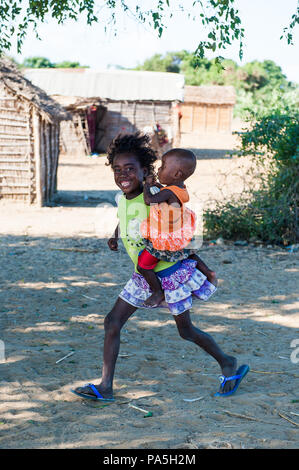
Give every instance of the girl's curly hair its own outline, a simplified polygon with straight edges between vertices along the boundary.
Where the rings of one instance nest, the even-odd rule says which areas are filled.
[[[120,134],[114,138],[108,148],[107,155],[108,162],[105,164],[112,167],[114,159],[117,154],[127,153],[131,153],[136,156],[140,163],[141,167],[147,168],[150,174],[154,174],[154,163],[157,159],[157,154],[150,146],[151,137],[138,131],[132,134]]]

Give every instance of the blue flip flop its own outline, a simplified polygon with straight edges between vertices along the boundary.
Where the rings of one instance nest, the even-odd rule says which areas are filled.
[[[223,389],[225,384],[227,381],[236,380],[234,388],[230,391],[225,393],[222,393],[218,392],[213,395],[216,396],[228,396],[234,394],[238,388],[242,380],[250,370],[249,366],[245,364],[239,367],[236,373],[236,375],[228,377],[227,377],[223,375],[219,376],[219,379],[221,383],[221,389]]]
[[[113,402],[115,401],[114,398],[110,399],[108,398],[104,398],[98,391],[94,385],[95,384],[87,383],[89,384],[85,384],[84,387],[88,387],[87,386],[91,388],[95,395],[95,396],[74,390],[71,389],[71,392],[82,398],[95,400],[105,402]]]

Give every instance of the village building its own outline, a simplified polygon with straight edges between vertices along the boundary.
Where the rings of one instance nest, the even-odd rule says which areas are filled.
[[[231,135],[232,131],[233,110],[236,100],[236,94],[233,86],[185,86],[184,95],[184,102],[181,106],[181,118],[180,123],[181,145],[197,148],[202,148],[203,144],[207,139],[220,138],[223,136]]]
[[[59,132],[60,122],[69,118],[68,113],[56,102],[43,91],[30,83],[9,59],[1,58],[0,63],[0,199],[8,199],[41,205],[48,204],[52,200],[56,187],[56,180],[59,150]]]
[[[178,146],[180,142],[179,119],[180,121],[179,104],[183,101],[184,85],[184,75],[172,73],[118,70],[98,71],[86,68],[79,69],[26,69],[25,74],[32,82],[44,90],[69,111],[72,115],[72,121],[62,123],[61,130],[61,149],[66,153],[77,155],[106,152],[108,146],[118,133],[131,133],[138,130],[144,132],[150,133],[152,137],[152,144],[160,155],[173,146]]]

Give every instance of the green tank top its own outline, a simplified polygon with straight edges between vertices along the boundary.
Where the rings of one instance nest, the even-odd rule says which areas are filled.
[[[119,198],[117,215],[119,219],[120,233],[120,237],[129,256],[134,264],[135,270],[137,273],[138,254],[145,248],[140,232],[140,223],[149,216],[150,206],[147,206],[144,201],[143,192],[140,195],[133,199],[129,200],[123,195]],[[156,273],[175,264],[175,262],[160,261],[154,269]]]

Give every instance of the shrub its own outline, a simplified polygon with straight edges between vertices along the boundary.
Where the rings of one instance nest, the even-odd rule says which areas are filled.
[[[256,180],[247,191],[238,196],[233,197],[230,201],[217,202],[215,208],[206,210],[204,214],[206,236],[211,237],[221,236],[227,239],[233,239],[240,238],[248,240],[253,237],[263,240],[286,245],[299,240],[299,112],[294,108],[287,107],[283,109],[277,109],[270,114],[258,118],[252,125],[250,130],[240,134],[241,146],[238,152],[240,156],[250,156],[261,170],[259,178],[259,189],[256,189]]]

